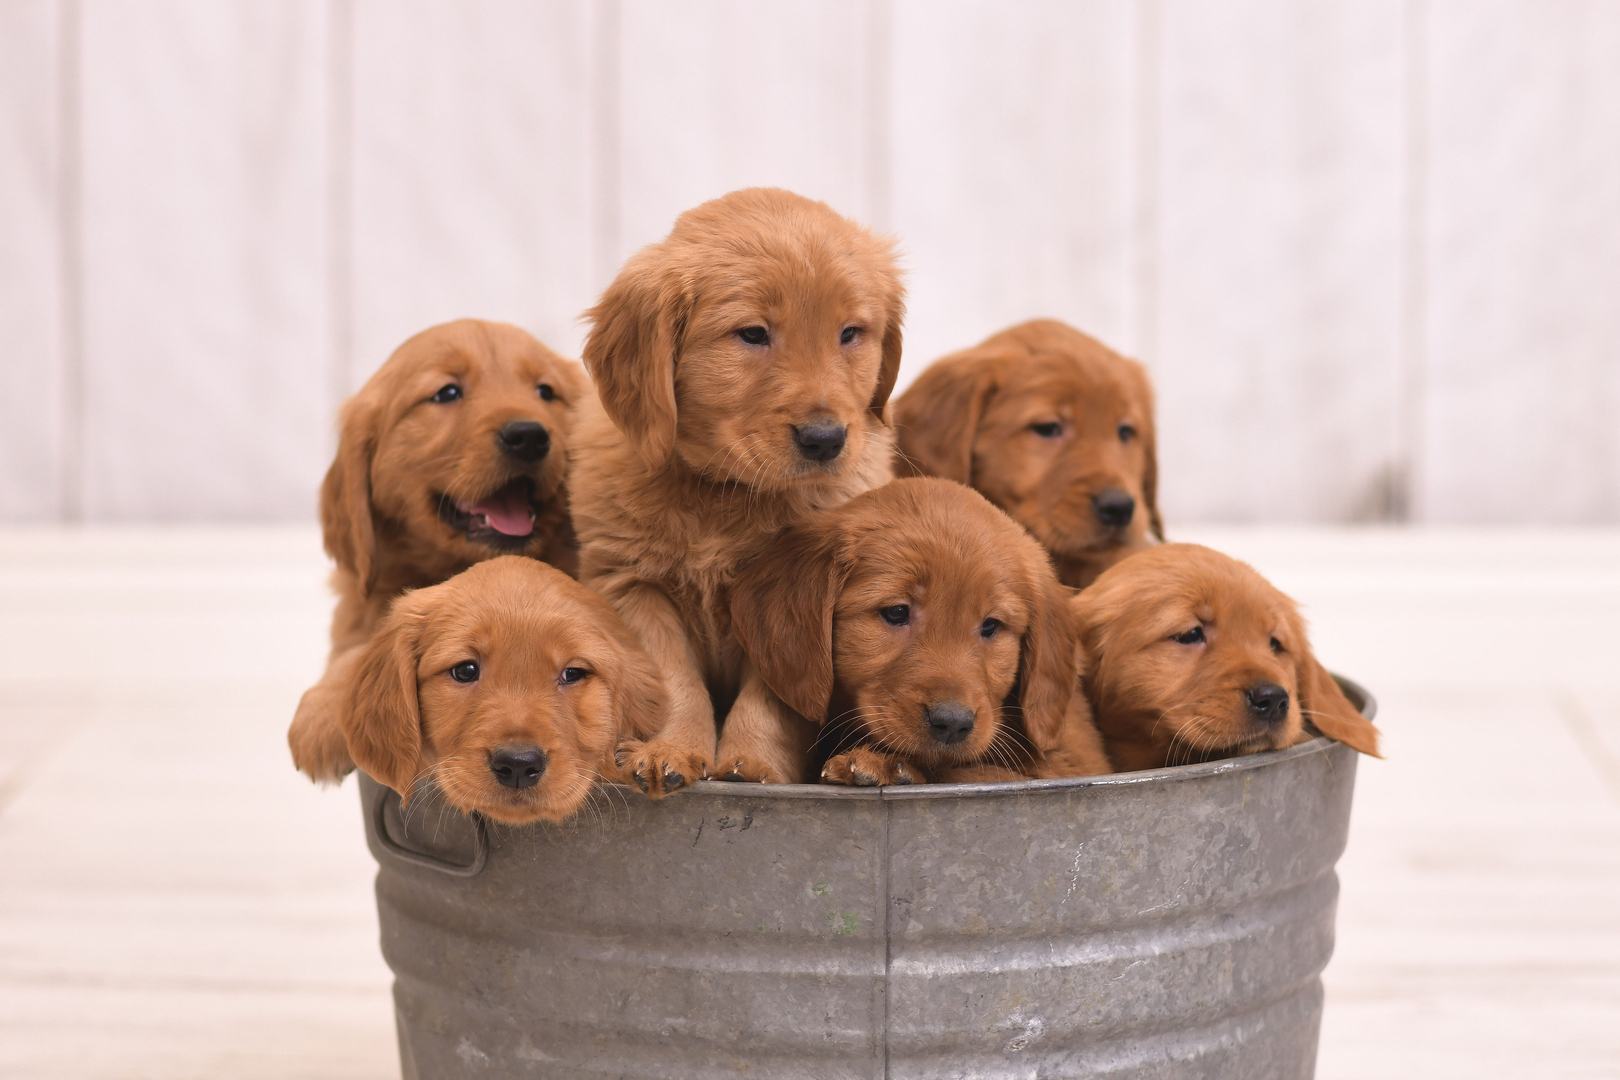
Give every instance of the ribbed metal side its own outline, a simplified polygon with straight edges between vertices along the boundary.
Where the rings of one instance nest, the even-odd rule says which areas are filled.
[[[377,886],[385,956],[396,974],[395,994],[406,1077],[626,1077],[1167,1077],[1298,1078],[1312,1075],[1321,1005],[1319,974],[1331,954],[1337,884],[1332,868],[1344,845],[1357,755],[1320,739],[1280,753],[1152,773],[1020,784],[849,790],[705,784],[657,804],[614,790],[567,825],[507,829],[417,807],[402,821],[396,797],[362,776],[368,836],[381,865]],[[475,867],[483,846],[486,860],[476,873],[451,874],[428,864]]]

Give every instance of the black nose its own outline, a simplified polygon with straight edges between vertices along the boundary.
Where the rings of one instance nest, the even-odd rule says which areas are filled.
[[[1103,525],[1113,528],[1121,528],[1130,524],[1134,514],[1135,500],[1129,493],[1120,489],[1106,489],[1092,498],[1095,515]]]
[[[847,428],[833,420],[816,420],[793,428],[795,440],[801,454],[812,461],[825,462],[836,459],[843,450],[846,440]]]
[[[1284,688],[1274,683],[1260,682],[1250,687],[1246,692],[1246,698],[1249,709],[1260,719],[1272,723],[1278,723],[1286,719],[1289,702],[1289,694]]]
[[[968,737],[974,726],[974,711],[959,702],[946,702],[942,704],[927,707],[925,713],[931,736],[936,742],[947,745],[959,743]]]
[[[497,443],[504,452],[521,461],[528,462],[538,461],[546,456],[550,447],[550,436],[546,428],[538,422],[528,421],[514,421],[503,426],[497,434]]]
[[[546,767],[546,756],[536,745],[522,746],[505,746],[492,751],[489,758],[489,767],[500,784],[513,789],[522,789],[534,786],[538,783]]]

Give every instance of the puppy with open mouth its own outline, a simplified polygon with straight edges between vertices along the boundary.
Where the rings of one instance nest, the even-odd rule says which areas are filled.
[[[302,698],[288,735],[296,765],[316,781],[338,782],[352,767],[337,720],[338,703],[349,682],[348,662],[381,621],[391,601],[404,590],[433,585],[474,564],[501,554],[518,554],[548,562],[571,574],[578,568],[566,483],[568,441],[577,407],[592,391],[579,363],[563,359],[517,326],[463,319],[424,331],[402,344],[341,411],[339,449],[321,490],[320,511],[326,550],[337,563],[331,582],[339,598],[332,625],[332,649],[325,676]]]

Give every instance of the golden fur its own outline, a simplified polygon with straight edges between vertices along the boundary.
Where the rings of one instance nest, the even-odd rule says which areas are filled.
[[[1036,320],[1002,331],[978,345],[935,362],[893,404],[901,474],[940,476],[973,486],[1031,532],[1051,551],[1063,582],[1084,588],[1105,568],[1164,534],[1156,502],[1157,474],[1153,392],[1145,369],[1077,330],[1054,320]],[[1104,519],[1097,499],[1107,493],[1108,500],[1130,499],[1129,522],[1120,526]]]
[[[823,745],[832,755],[820,774],[826,782],[861,785],[1110,772],[1082,698],[1075,710],[1076,658],[1067,590],[1058,582],[1044,550],[1023,529],[978,494],[952,481],[907,478],[802,519],[742,572],[732,592],[733,626],[755,669],[774,693],[801,715],[824,727]]]
[[[331,626],[332,648],[325,676],[301,700],[288,736],[296,765],[317,781],[336,782],[352,768],[337,722],[337,711],[348,684],[348,662],[380,622],[391,600],[404,590],[435,584],[479,561],[507,552],[532,556],[574,573],[577,560],[566,486],[566,457],[575,410],[592,392],[579,364],[561,358],[517,326],[463,319],[426,330],[404,343],[341,409],[339,450],[321,488],[320,511],[326,550],[338,564],[331,580],[339,599]],[[497,441],[513,422],[542,425],[545,435],[528,430],[521,458]],[[521,533],[523,517],[533,515],[527,535],[505,535],[472,509],[490,509],[508,528]],[[461,395],[453,400],[432,400],[452,385]]]
[[[598,779],[619,780],[612,754],[621,738],[650,734],[661,720],[667,701],[649,661],[624,624],[600,597],[551,566],[524,557],[502,556],[480,563],[441,584],[401,594],[354,665],[354,676],[340,712],[342,730],[358,766],[408,799],[419,781],[430,780],[449,805],[508,823],[566,819],[583,804]],[[496,770],[513,768],[500,752],[537,754],[538,781],[523,787],[500,783]],[[452,673],[468,674],[467,663],[474,664],[472,680],[460,681]]]
[[[1071,601],[1084,647],[1094,665],[1084,684],[1112,761],[1121,770],[1147,769],[1282,748],[1307,739],[1311,728],[1367,754],[1378,755],[1378,730],[1355,709],[1311,651],[1304,622],[1293,602],[1247,565],[1202,546],[1176,543],[1141,551],[1115,565]],[[1280,709],[1266,715],[1249,704],[1260,689],[1287,694]]]
[[[769,750],[814,735],[749,672],[731,630],[729,591],[738,566],[760,551],[781,528],[814,510],[834,506],[891,478],[892,437],[883,415],[900,363],[903,295],[890,244],[825,206],[781,190],[750,188],[682,213],[668,238],[636,254],[593,308],[585,358],[600,395],[600,408],[581,418],[570,485],[581,548],[581,578],[607,597],[649,651],[671,694],[671,717],[655,741],[625,747],[627,770],[646,793],[656,798],[711,773],[727,779],[795,781],[790,760]],[[832,461],[807,460],[796,445],[800,428],[822,423],[846,426],[848,442]],[[716,769],[716,716],[726,717]]]

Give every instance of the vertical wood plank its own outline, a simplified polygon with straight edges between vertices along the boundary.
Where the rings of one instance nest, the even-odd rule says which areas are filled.
[[[1162,497],[1167,520],[1341,520],[1382,515],[1398,477],[1396,406],[1399,374],[1402,139],[1401,6],[1394,0],[1351,5],[1303,5],[1280,0],[1245,0],[1214,6],[1183,0],[1164,0],[1161,61],[1156,332],[1159,354],[1151,358],[1160,392]]]
[[[620,27],[620,212],[616,263],[644,245],[665,236],[679,212],[730,191],[747,186],[781,186],[827,202],[842,213],[869,223],[884,213],[873,201],[870,125],[879,121],[869,113],[873,59],[868,51],[873,10],[865,0],[760,4],[739,0],[695,0],[674,5],[657,0],[623,0]]]
[[[1128,308],[1132,166],[1131,121],[1133,63],[1132,6],[1123,0],[992,5],[898,0],[894,13],[893,110],[893,218],[910,266],[910,311],[902,386],[940,355],[968,346],[1013,323],[1044,316],[1064,319],[1120,348],[1131,348]]]
[[[1433,0],[1430,21],[1427,380],[1419,510],[1426,519],[1441,521],[1566,523],[1620,521],[1620,7],[1600,0],[1459,2]]]
[[[564,354],[577,356],[582,336],[577,316],[592,302],[591,75],[591,7],[583,0],[533,4],[509,0],[471,5],[447,0],[360,0],[355,14],[353,254],[354,348],[351,386],[357,386],[407,337],[430,325],[466,315],[515,322]]]
[[[161,0],[135,5],[108,0],[86,0],[83,11],[84,495],[87,517],[106,520],[258,520],[309,517],[327,455],[323,278],[323,8],[313,0],[213,4],[207,0]]]
[[[11,394],[0,425],[0,521],[44,521],[56,519],[62,511],[62,424],[65,401],[60,329],[62,314],[59,249],[60,121],[58,82],[61,52],[57,4],[47,0],[22,0],[0,6],[0,342],[0,371]]]

